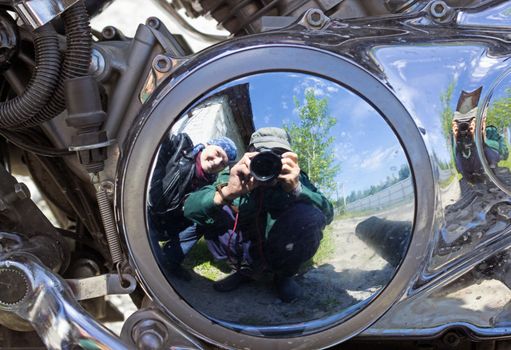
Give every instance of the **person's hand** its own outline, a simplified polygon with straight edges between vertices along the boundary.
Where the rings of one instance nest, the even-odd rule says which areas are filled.
[[[220,193],[217,192],[214,199],[215,203],[220,204],[225,204],[226,201],[231,201],[253,190],[258,184],[256,180],[250,175],[250,161],[258,152],[246,152],[239,162],[234,165],[231,169],[229,179],[227,185],[220,190]]]
[[[282,163],[282,169],[278,179],[282,187],[286,192],[290,192],[294,190],[299,186],[299,182],[300,168],[298,164],[298,157],[296,153],[291,152],[287,152],[283,154],[281,159]]]
[[[458,126],[455,120],[453,120],[451,124],[454,138],[457,138],[458,130]]]

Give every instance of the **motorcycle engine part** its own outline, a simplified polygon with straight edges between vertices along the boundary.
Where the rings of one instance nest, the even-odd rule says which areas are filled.
[[[35,71],[31,80],[26,88],[18,89],[19,96],[0,104],[0,128],[24,128],[38,125],[54,117],[65,109],[63,86],[64,81],[70,78],[86,75],[89,69],[91,53],[91,36],[88,16],[81,0],[63,13],[63,17],[66,34],[67,50],[61,67],[58,39],[56,33],[45,26],[33,32],[36,58]],[[7,74],[13,72],[7,71],[4,75],[8,78]]]
[[[90,76],[85,76],[66,80],[65,85],[65,97],[68,114],[66,121],[67,124],[77,129],[76,135],[72,136],[72,145],[69,149],[78,151],[80,162],[86,169],[90,173],[98,173],[104,169],[104,161],[107,156],[105,146],[109,145],[106,131],[101,130],[104,122],[106,119],[106,114],[102,109],[98,86],[95,80]]]
[[[25,122],[40,112],[43,106],[47,104],[50,99],[58,81],[60,64],[60,56],[58,48],[58,40],[55,34],[50,30],[42,30],[34,34],[34,43],[36,55],[36,70],[31,81],[23,94],[8,101],[0,104],[0,127],[7,128],[17,126],[21,123]]]
[[[281,156],[271,150],[264,150],[259,153],[251,159],[250,168],[250,174],[257,180],[261,182],[270,182],[278,177],[282,169],[282,163]]]
[[[43,2],[36,0],[14,0],[15,8],[23,19],[25,23],[31,25],[34,30],[46,24],[59,15],[74,4],[80,0],[50,0]]]
[[[87,9],[87,11],[91,17],[93,17],[99,14],[115,0],[85,0],[85,4]]]
[[[3,299],[0,303],[0,311],[14,314],[21,318],[30,322],[48,349],[64,349],[73,346],[89,347],[91,343],[95,347],[102,347],[116,349],[129,349],[121,340],[102,325],[87,315],[73,298],[71,293],[63,280],[43,266],[30,254],[13,252],[15,253],[0,255],[0,274],[9,274],[11,278],[7,280],[7,290],[25,291],[17,294],[3,292],[1,296]],[[14,287],[14,282],[21,283]]]
[[[326,1],[322,0],[301,1],[281,0],[266,1],[260,0],[252,0],[240,1],[234,5],[228,0],[170,0],[154,0],[192,34],[200,37],[204,40],[222,40],[222,38],[217,38],[199,31],[182,18],[176,9],[184,9],[187,16],[191,18],[208,15],[214,18],[224,28],[236,36],[264,31],[269,22],[276,23],[267,18],[274,18],[285,25],[272,25],[268,27],[279,28],[286,26],[287,18],[296,19],[302,16],[308,10],[314,8],[324,12],[329,18],[344,19],[349,19],[370,16],[379,16],[391,13],[411,13],[421,11],[430,1],[404,0],[369,1],[339,0]],[[450,7],[469,7],[479,5],[481,0],[460,1],[456,0],[451,0],[444,2]]]
[[[7,285],[2,288],[0,292],[0,305],[7,307],[11,307],[23,301],[27,296],[29,292],[29,284],[27,280],[23,274],[16,269],[8,268],[0,269],[0,276]]]
[[[19,36],[18,30],[14,21],[7,13],[3,12],[4,13],[0,13],[0,33],[3,33],[0,37],[0,69],[3,70],[7,69],[10,66],[12,58],[17,54],[19,42],[18,36]]]
[[[277,347],[290,348],[305,344],[315,348],[327,347],[353,336],[367,327],[397,300],[419,268],[424,245],[430,239],[433,202],[433,177],[431,167],[422,160],[429,158],[418,129],[400,102],[377,78],[339,55],[301,45],[303,35],[290,31],[281,36],[276,34],[238,40],[214,48],[179,67],[171,79],[164,82],[148,103],[140,116],[139,128],[133,129],[129,147],[124,154],[120,167],[116,202],[120,204],[120,227],[126,239],[132,262],[149,294],[163,310],[209,342],[224,347]],[[278,300],[264,282],[230,293],[216,293],[210,286],[221,276],[201,275],[199,266],[195,272],[190,266],[191,282],[182,282],[167,271],[165,255],[159,244],[165,244],[165,238],[158,238],[164,231],[158,231],[154,216],[147,210],[148,190],[158,171],[153,169],[166,152],[157,150],[170,133],[185,132],[190,134],[195,143],[207,143],[208,139],[225,135],[236,143],[239,155],[244,153],[254,128],[265,126],[288,127],[293,141],[293,128],[298,128],[297,119],[285,120],[295,92],[297,102],[310,101],[311,109],[326,111],[325,102],[307,92],[320,90],[332,94],[330,101],[343,101],[343,105],[336,105],[334,111],[346,110],[346,106],[355,106],[368,113],[368,125],[358,123],[358,119],[335,122],[324,112],[313,116],[308,114],[305,106],[298,110],[308,128],[302,125],[302,136],[314,130],[314,138],[322,141],[324,165],[319,167],[326,172],[336,170],[334,159],[330,158],[329,128],[336,128],[332,137],[354,137],[356,130],[378,130],[380,141],[389,144],[393,153],[390,169],[402,168],[402,181],[388,179],[387,185],[379,187],[378,191],[393,193],[399,186],[401,194],[390,202],[369,202],[359,210],[355,201],[356,192],[345,202],[353,212],[368,210],[376,214],[382,207],[394,205],[397,211],[390,214],[396,223],[403,220],[409,223],[409,231],[402,236],[402,258],[394,268],[379,270],[387,264],[383,258],[377,270],[383,275],[380,284],[366,293],[344,298],[344,293],[332,285],[321,289],[323,274],[313,268],[300,277],[307,297],[296,305],[276,304]],[[355,173],[355,162],[342,172],[353,174],[353,184],[365,178],[376,187],[380,177],[389,170]],[[338,237],[347,237],[351,229],[342,215],[332,229]],[[305,163],[299,166],[311,177],[314,172],[312,167],[308,170],[306,162],[315,158],[311,148],[305,148],[300,154]],[[334,271],[354,268],[354,261],[333,267],[329,281],[340,282],[342,274]],[[377,144],[356,143],[356,149],[362,154],[378,154]],[[353,254],[332,253],[324,260],[325,265],[334,265],[333,256],[350,258]],[[274,304],[275,313],[257,312],[259,304]],[[349,192],[351,187],[344,189],[334,172],[335,186],[333,193]],[[331,303],[314,291],[332,289]],[[165,218],[168,228],[183,225],[181,221]],[[346,246],[349,251],[356,250],[349,242],[337,243],[332,246]],[[338,211],[343,210],[344,202],[339,194]],[[321,118],[321,122],[305,121],[312,117]],[[324,182],[322,191],[330,191]],[[262,46],[256,44],[261,39],[266,43]],[[415,181],[423,185],[414,188]],[[296,315],[296,307],[303,311]],[[365,220],[357,217],[355,223]],[[310,181],[318,183],[320,177]],[[246,220],[240,213],[240,220]],[[324,302],[330,306],[320,306]]]
[[[30,193],[26,185],[17,182],[15,178],[7,172],[4,168],[0,168],[0,230],[17,232],[24,235],[29,241],[32,253],[40,258],[47,267],[55,271],[64,271],[67,267],[69,263],[69,253],[67,245],[64,239],[30,198]]]
[[[69,7],[62,15],[66,38],[66,50],[59,74],[59,80],[56,88],[52,93],[52,97],[48,103],[44,105],[40,112],[28,120],[22,123],[19,127],[26,128],[41,124],[53,118],[62,112],[65,108],[64,84],[66,80],[87,75],[91,64],[92,40],[89,18],[83,0],[79,0],[77,3]]]
[[[172,14],[176,10],[168,9],[173,6],[178,8],[185,7],[188,17],[195,17],[199,14],[203,15],[208,14],[218,21],[219,25],[235,35],[241,35],[249,33],[256,33],[261,31],[261,19],[265,16],[301,16],[307,10],[311,8],[317,8],[326,13],[330,16],[336,13],[342,14],[342,17],[359,17],[368,15],[367,10],[373,7],[385,9],[381,6],[378,6],[376,2],[368,2],[362,3],[355,1],[347,0],[321,1],[296,1],[282,0],[264,1],[256,0],[240,1],[233,6],[229,1],[225,0],[220,1],[202,0],[198,1],[194,0],[186,0],[172,1],[170,5],[164,6],[165,0],[156,0],[164,8]],[[199,13],[194,9],[200,9]],[[173,14],[174,18],[179,15]],[[369,3],[367,7],[365,3]]]
[[[365,328],[359,336],[368,339],[391,337],[438,337],[444,332],[460,328],[472,336],[485,339],[509,336],[509,277],[509,196],[497,187],[489,169],[505,179],[509,161],[508,130],[507,95],[510,50],[507,44],[510,2],[494,1],[477,7],[456,9],[445,24],[426,11],[388,18],[333,20],[320,30],[302,30],[295,26],[284,30],[236,40],[207,50],[179,67],[171,78],[162,83],[143,111],[121,164],[116,194],[120,208],[119,219],[133,262],[148,292],[169,318],[176,319],[207,341],[222,347],[308,346],[321,348],[342,340]],[[341,213],[352,213],[359,240],[376,255],[397,268],[383,282],[383,291],[372,291],[368,303],[346,310],[347,320],[334,306],[326,318],[314,307],[316,319],[302,319],[316,299],[308,299],[297,324],[284,320],[276,325],[260,314],[255,312],[254,304],[266,290],[264,282],[250,282],[231,292],[208,295],[207,289],[218,277],[213,269],[203,273],[198,261],[182,262],[192,275],[191,282],[183,282],[167,271],[165,264],[165,240],[160,238],[159,224],[146,205],[158,162],[161,142],[171,133],[190,132],[195,143],[207,142],[208,138],[221,134],[234,140],[240,153],[244,152],[245,140],[256,127],[279,124],[292,130],[300,126],[299,120],[309,121],[309,128],[301,129],[301,137],[309,130],[324,130],[326,123],[313,123],[321,112],[308,116],[306,106],[318,112],[322,98],[342,102],[328,109],[331,116],[347,129],[349,116],[356,120],[352,130],[335,129],[332,154],[346,154],[337,188],[340,194],[334,206]],[[475,150],[466,159],[454,140],[453,121],[456,113],[467,114],[473,106],[477,117]],[[393,190],[398,183],[403,194],[412,193],[414,216],[403,220],[381,216],[381,210],[392,212]],[[410,182],[374,181],[358,191],[349,186],[364,182],[365,170],[375,164],[388,165],[388,170]],[[405,154],[404,168],[388,163],[394,157],[369,148],[390,132],[398,141],[381,148],[395,150],[399,160]],[[402,260],[393,258],[390,242],[405,233],[411,227],[411,242],[405,242]],[[232,307],[237,310],[247,304],[251,306],[250,312],[242,312],[243,318],[220,312]],[[338,97],[344,88],[361,98],[361,103]],[[360,258],[361,250],[348,247],[351,266]],[[362,111],[377,111],[377,118],[360,119]],[[497,137],[491,139],[483,121],[497,129]],[[238,252],[228,250],[222,257],[229,262]],[[315,289],[332,290],[332,286],[319,283],[314,283]],[[238,238],[227,230],[227,245]],[[373,180],[387,172],[373,169]],[[291,99],[296,107],[294,113],[286,109]],[[480,89],[480,98],[464,93]],[[398,213],[410,213],[410,207],[398,207]],[[330,133],[324,132],[318,139],[326,142]],[[341,214],[334,218],[334,224],[347,218]],[[298,280],[298,285],[309,277],[306,271]],[[392,233],[387,237],[377,237],[382,230]],[[372,136],[368,130],[380,130],[382,135]],[[388,111],[394,103],[400,106],[398,111]],[[296,315],[286,308],[288,321]],[[354,289],[345,285],[341,290],[351,293]],[[307,100],[307,87],[315,94]],[[349,269],[342,269],[341,276],[350,275]],[[306,163],[313,158],[308,155],[301,160]],[[267,301],[259,304],[280,307]],[[358,177],[348,175],[358,169]],[[203,216],[216,220],[205,211]],[[208,196],[200,198],[207,205]],[[354,234],[348,230],[340,236]]]
[[[151,307],[140,309],[131,315],[126,321],[122,329],[121,338],[128,344],[140,349],[155,349],[170,348],[174,346],[185,349],[195,349],[206,350],[207,346],[182,330],[173,322],[169,322],[165,315],[157,309]]]
[[[96,195],[97,200],[102,220],[106,235],[106,237],[110,251],[112,262],[117,269],[119,269],[120,264],[124,261],[124,257],[122,253],[119,236],[115,223],[113,214],[110,202],[106,190],[100,185],[98,185]]]
[[[66,279],[66,281],[70,287],[76,300],[83,300],[90,299],[102,296],[117,294],[130,294],[135,290],[136,286],[135,278],[131,275],[125,274],[120,279],[118,274],[107,274],[98,276],[76,279]]]

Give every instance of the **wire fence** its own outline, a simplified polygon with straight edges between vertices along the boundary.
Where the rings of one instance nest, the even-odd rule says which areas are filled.
[[[414,186],[411,177],[409,177],[384,189],[379,192],[346,204],[346,212],[357,212],[381,210],[386,209],[393,206],[414,199]]]

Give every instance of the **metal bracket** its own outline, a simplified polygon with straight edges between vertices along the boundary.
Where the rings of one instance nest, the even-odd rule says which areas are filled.
[[[170,76],[175,69],[187,59],[174,58],[163,54],[159,54],[154,57],[151,70],[149,72],[143,87],[140,93],[139,98],[141,103],[145,103],[149,98],[157,87],[169,76]]]
[[[58,16],[71,6],[78,2],[78,0],[14,0],[14,6],[17,12],[22,18],[24,22],[32,26],[33,29],[36,29],[51,21],[53,19]]]
[[[85,300],[107,295],[118,294],[130,294],[136,289],[136,281],[134,277],[128,274],[122,274],[122,281],[121,281],[118,274],[105,274],[103,275],[78,279],[66,279],[66,281],[72,290],[76,300]]]

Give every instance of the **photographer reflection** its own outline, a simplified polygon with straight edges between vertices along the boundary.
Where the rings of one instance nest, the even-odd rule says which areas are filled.
[[[452,124],[452,129],[454,141],[455,159],[456,168],[462,174],[464,179],[470,183],[476,183],[485,181],[485,175],[482,163],[477,153],[475,142],[476,120],[477,107],[463,114],[459,112],[455,112]],[[494,126],[486,126],[486,116],[484,116],[482,121],[483,141],[483,151],[491,169],[497,168],[497,163],[502,159],[507,158],[507,146],[502,142],[502,137],[499,135]]]
[[[215,181],[218,173],[237,157],[237,149],[233,141],[226,137],[215,138],[204,144],[193,145],[192,141],[186,133],[181,133],[176,135],[171,134],[168,139],[163,142],[158,155],[149,192],[149,220],[152,225],[151,234],[151,241],[154,251],[165,270],[173,276],[186,281],[192,278],[187,271],[182,268],[181,264],[185,256],[202,235],[199,227],[184,217],[182,209],[182,204],[187,194]]]
[[[312,257],[319,247],[324,227],[333,220],[333,205],[318,191],[298,165],[298,156],[292,152],[289,136],[285,130],[272,127],[259,129],[252,134],[248,150],[241,160],[231,168],[230,172],[222,172],[215,183],[190,194],[184,204],[185,217],[206,228],[210,246],[227,241],[226,255],[236,254],[231,250],[231,241],[242,241],[244,261],[235,264],[235,272],[223,279],[214,283],[213,287],[218,291],[223,292],[234,290],[242,284],[261,277],[265,270],[273,273],[274,286],[280,299],[285,302],[290,302],[300,297],[301,293],[300,287],[293,277],[298,271],[301,265]],[[222,249],[218,249],[212,253],[217,256]],[[228,232],[227,240],[224,233]]]

